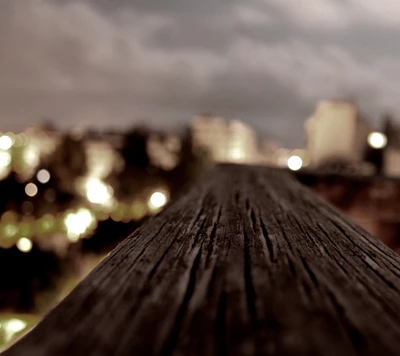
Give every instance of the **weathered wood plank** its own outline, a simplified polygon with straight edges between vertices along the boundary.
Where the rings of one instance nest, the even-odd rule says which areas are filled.
[[[395,355],[400,353],[400,257],[354,224],[293,179],[289,173],[280,170],[229,165],[217,167],[206,174],[196,185],[123,242],[56,308],[25,338],[5,352],[4,356],[45,355],[255,355],[260,354],[295,355]]]

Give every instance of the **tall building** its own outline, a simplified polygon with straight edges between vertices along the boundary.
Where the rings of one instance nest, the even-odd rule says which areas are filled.
[[[306,123],[307,143],[307,147],[312,166],[318,166],[335,161],[347,163],[358,163],[363,160],[367,143],[367,138],[372,129],[369,123],[361,117],[355,104],[344,101],[322,101],[318,105],[313,115]]]
[[[258,151],[256,135],[253,130],[244,124],[236,120],[229,121],[217,116],[209,115],[202,115],[195,117],[191,125],[191,129],[194,149],[205,149],[213,161],[220,162],[231,162],[252,163],[257,160]]]

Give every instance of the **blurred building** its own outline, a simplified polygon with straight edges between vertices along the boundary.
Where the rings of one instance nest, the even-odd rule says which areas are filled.
[[[383,132],[386,136],[387,140],[387,144],[384,149],[383,156],[383,171],[384,175],[391,177],[400,177],[400,125],[395,123],[391,118],[387,118],[384,123],[384,127]]]
[[[179,135],[171,133],[151,133],[147,142],[147,151],[151,162],[154,166],[162,168],[166,171],[170,171],[176,167],[178,163],[179,154],[182,147],[181,137]]]
[[[333,162],[343,162],[352,164],[356,164],[363,160],[367,143],[367,138],[372,129],[369,123],[361,117],[355,104],[344,101],[322,101],[318,105],[312,117],[306,121],[307,147],[312,166],[319,166]]]
[[[90,138],[90,137],[84,140],[84,149],[86,158],[87,170],[87,174],[88,176],[100,179],[104,179],[110,175],[114,171],[120,171],[123,167],[124,163],[122,157],[118,155],[116,147],[114,147],[112,143],[107,140],[100,138]]]
[[[257,138],[254,131],[244,124],[237,120],[226,120],[222,117],[210,115],[201,115],[195,117],[191,125],[191,129],[193,142],[193,149],[206,150],[212,160],[218,162],[231,162],[252,163],[256,161],[258,156]]]
[[[29,178],[34,172],[40,163],[44,163],[51,160],[52,155],[62,140],[62,134],[57,130],[51,127],[41,125],[28,129],[24,134],[27,138],[26,142],[18,152],[19,158],[14,160],[14,164],[19,166],[13,168],[25,179]]]
[[[282,165],[285,166],[287,165],[287,161],[291,154],[287,154],[286,150],[280,148],[276,143],[265,140],[261,140],[259,144],[259,152],[258,164],[272,166],[278,166]]]

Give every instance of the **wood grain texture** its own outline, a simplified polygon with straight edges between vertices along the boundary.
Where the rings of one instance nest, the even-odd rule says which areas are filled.
[[[224,165],[207,172],[197,184],[122,243],[59,305],[25,338],[5,352],[4,356],[69,355],[319,355],[396,355],[400,353],[400,257],[376,239],[354,224],[293,179],[289,172],[257,167]]]

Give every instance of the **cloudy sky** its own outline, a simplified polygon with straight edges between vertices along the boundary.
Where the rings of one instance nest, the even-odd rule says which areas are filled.
[[[52,117],[60,127],[69,127],[79,122],[104,127],[115,126],[122,128],[140,119],[156,125],[175,126],[186,122],[196,113],[206,111],[245,121],[259,132],[289,146],[302,146],[304,120],[312,113],[315,103],[322,98],[356,97],[362,109],[375,124],[381,112],[388,111],[400,117],[400,1],[394,0],[103,0],[0,0],[0,130],[22,130],[28,125],[40,122],[43,117]]]

